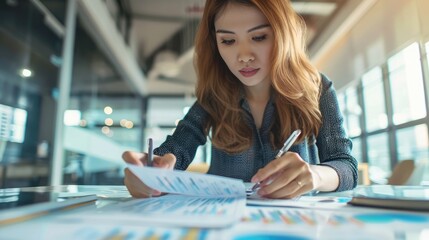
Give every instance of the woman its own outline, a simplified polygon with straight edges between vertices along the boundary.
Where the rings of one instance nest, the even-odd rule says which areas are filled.
[[[352,144],[342,125],[343,121],[332,82],[318,72],[310,63],[305,52],[305,28],[303,22],[293,10],[288,0],[207,0],[195,43],[195,63],[198,80],[196,90],[197,101],[178,125],[174,133],[155,151],[154,166],[159,167],[185,170],[192,161],[198,146],[206,143],[207,136],[211,137],[213,147],[211,165],[208,173],[241,179],[245,181],[262,182],[258,195],[270,198],[292,198],[311,191],[341,191],[355,188],[357,181],[357,161],[350,155]],[[158,195],[162,193],[148,187],[126,168],[124,182],[133,197],[144,197]],[[288,152],[279,158],[275,158],[283,143],[296,128],[303,132]],[[124,152],[123,157],[126,162],[143,166],[147,157],[146,153]]]

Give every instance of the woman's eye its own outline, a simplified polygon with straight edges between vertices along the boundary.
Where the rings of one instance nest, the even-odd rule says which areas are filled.
[[[231,45],[236,41],[232,39],[230,40],[223,39],[221,42],[222,44]]]
[[[253,40],[258,41],[262,41],[266,39],[267,35],[263,35],[261,36],[257,36],[253,37]]]

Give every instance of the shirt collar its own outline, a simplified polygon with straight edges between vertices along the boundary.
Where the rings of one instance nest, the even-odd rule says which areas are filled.
[[[239,103],[242,109],[246,110],[249,113],[251,113],[250,107],[244,93],[244,91],[242,88],[240,91],[240,99]],[[270,107],[274,105],[275,94],[273,90],[270,96],[270,97],[270,98],[267,104],[267,107]]]

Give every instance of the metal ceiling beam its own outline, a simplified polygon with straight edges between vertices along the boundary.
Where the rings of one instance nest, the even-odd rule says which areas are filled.
[[[94,40],[101,49],[116,68],[122,78],[129,84],[130,88],[138,94],[142,96],[147,94],[146,78],[136,60],[130,47],[125,42],[121,34],[116,27],[114,22],[105,4],[102,0],[93,0],[89,1],[83,0],[79,0],[79,9],[82,17],[90,30],[88,31],[92,36]]]

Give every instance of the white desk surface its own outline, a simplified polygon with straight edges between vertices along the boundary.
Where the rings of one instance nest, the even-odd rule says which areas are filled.
[[[336,209],[283,207],[269,207],[247,206],[245,213],[241,221],[231,227],[219,229],[207,229],[154,226],[137,222],[123,222],[119,221],[101,222],[94,221],[86,223],[75,221],[66,221],[60,217],[68,214],[83,213],[96,210],[102,211],[103,207],[110,206],[132,199],[124,186],[82,186],[70,185],[69,186],[22,188],[26,190],[44,190],[62,192],[69,194],[97,194],[99,200],[94,204],[73,209],[60,211],[19,223],[0,226],[0,239],[10,239],[14,240],[33,239],[129,239],[230,239],[238,240],[245,239],[374,239],[429,239],[429,212],[424,213],[364,208],[348,206]],[[321,196],[339,196],[344,197],[351,196],[351,192],[323,194]]]

